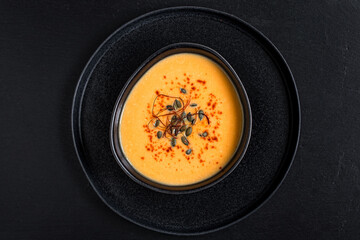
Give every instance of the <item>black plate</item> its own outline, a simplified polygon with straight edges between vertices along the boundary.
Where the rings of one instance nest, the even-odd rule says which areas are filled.
[[[181,7],[160,10],[144,15],[132,21],[115,31],[96,51],[86,66],[81,76],[75,93],[72,114],[72,128],[75,147],[81,164],[90,182],[99,196],[110,208],[123,217],[143,227],[162,232],[187,235],[204,233],[223,228],[246,217],[264,203],[280,185],[289,169],[296,151],[300,129],[300,109],[296,86],[289,68],[282,56],[270,41],[254,28],[236,17],[214,10],[192,7]],[[199,192],[182,195],[172,195],[153,191],[134,182],[119,167],[111,152],[109,138],[109,133],[112,111],[118,95],[126,81],[142,62],[155,52],[163,47],[176,42],[192,42],[209,46],[221,54],[233,67],[242,81],[247,92],[252,108],[253,123],[251,140],[245,156],[236,169],[226,178],[218,184]]]

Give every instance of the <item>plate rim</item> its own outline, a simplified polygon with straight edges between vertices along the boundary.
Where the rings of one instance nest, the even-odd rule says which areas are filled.
[[[301,128],[301,109],[298,91],[293,74],[288,64],[276,46],[260,31],[248,23],[236,16],[232,14],[215,9],[205,7],[193,6],[177,6],[163,8],[148,12],[132,19],[119,27],[113,32],[100,44],[87,62],[82,71],[79,78],[74,92],[71,110],[71,128],[73,143],[78,160],[87,179],[95,192],[104,203],[108,207],[118,215],[130,222],[142,227],[153,231],[172,235],[183,236],[195,236],[202,235],[218,231],[226,228],[238,223],[254,213],[270,200],[280,187],[287,176],[290,170],[297,152],[300,138]],[[288,138],[295,140],[293,148],[287,161],[288,165],[279,182],[269,194],[254,208],[239,218],[231,222],[209,230],[192,232],[182,232],[170,231],[145,225],[130,218],[119,212],[110,205],[99,192],[85,168],[82,159],[85,158],[82,144],[83,142],[80,132],[80,115],[84,93],[83,89],[86,89],[88,82],[88,78],[92,73],[94,68],[113,43],[112,39],[118,32],[135,23],[150,16],[175,11],[182,11],[184,10],[194,10],[202,12],[221,15],[234,21],[238,22],[249,29],[265,42],[269,45],[285,67],[289,79],[286,83],[291,85],[286,88],[289,98],[295,103],[291,116],[297,113],[298,117],[292,117],[292,128],[297,127],[297,131],[291,130],[289,131],[296,135]],[[293,92],[289,93],[289,88],[292,88]],[[81,85],[85,80],[85,85]]]

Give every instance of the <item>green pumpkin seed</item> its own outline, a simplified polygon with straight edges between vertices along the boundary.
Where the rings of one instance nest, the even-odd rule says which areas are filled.
[[[200,121],[203,119],[204,115],[203,109],[202,111],[201,109],[198,113],[198,114]]]
[[[173,138],[171,140],[171,146],[174,147],[176,146],[176,140],[177,139]]]
[[[173,123],[177,121],[177,116],[175,114],[171,119],[172,124]]]
[[[209,133],[206,132],[202,133],[202,135],[203,137],[207,137],[209,135],[207,134]]]
[[[185,135],[188,136],[192,133],[192,127],[188,127],[185,132]]]
[[[190,155],[192,153],[192,149],[188,149],[185,153],[187,154],[185,155]]]
[[[190,107],[196,107],[198,105],[196,103],[192,103],[191,102]]]
[[[184,125],[180,128],[180,132],[184,132],[186,129],[186,125]]]
[[[187,115],[187,119],[190,123],[192,120],[192,114],[189,112]]]
[[[176,135],[177,137],[179,130],[178,128],[174,128],[172,131],[172,133],[175,137]]]
[[[167,104],[166,109],[170,111],[174,110],[174,107],[170,105],[168,105]]]
[[[185,144],[186,146],[189,145],[189,142],[185,136],[182,136],[181,139],[184,145]]]
[[[181,116],[181,120],[185,119],[186,117],[186,113],[184,112],[182,112]]]
[[[174,109],[177,109],[181,108],[182,105],[181,102],[177,99],[175,100],[173,105]]]
[[[191,123],[193,124],[191,125],[195,125],[196,119],[192,119]]]
[[[154,124],[154,126],[155,128],[159,126],[160,122],[160,120],[156,120]]]
[[[180,88],[180,91],[185,94],[186,94],[187,91],[183,88]]]
[[[157,132],[157,137],[160,139],[162,136],[162,132],[160,131]]]

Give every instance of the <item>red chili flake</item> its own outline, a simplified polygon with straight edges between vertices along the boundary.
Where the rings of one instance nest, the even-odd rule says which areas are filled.
[[[187,79],[188,80],[190,80],[188,76]]]
[[[186,73],[184,73],[184,76],[186,76]]]
[[[191,87],[191,88],[194,92],[196,89],[195,87]]]
[[[196,81],[204,85],[206,84],[206,81],[200,80],[198,80]]]
[[[144,160],[144,157],[141,157],[142,160]]]
[[[212,136],[212,140],[217,141],[218,141],[218,139],[215,135],[213,138]]]
[[[217,103],[215,102],[212,106],[213,111],[214,110],[216,106]]]
[[[219,169],[222,169],[222,167],[219,167]]]
[[[166,79],[166,75],[162,76],[165,78],[163,79]]]
[[[155,91],[156,95],[159,95],[159,91],[157,90]]]
[[[217,165],[219,162],[216,162]]]

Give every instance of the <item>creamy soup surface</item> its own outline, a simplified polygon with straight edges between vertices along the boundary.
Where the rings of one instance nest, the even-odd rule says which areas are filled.
[[[237,92],[227,75],[221,67],[208,58],[201,55],[189,53],[179,53],[167,57],[157,63],[146,72],[132,89],[125,103],[120,120],[120,143],[126,158],[139,173],[152,180],[167,185],[189,185],[207,179],[220,171],[225,166],[235,153],[243,131],[243,110]],[[187,130],[190,126],[192,130]]]

